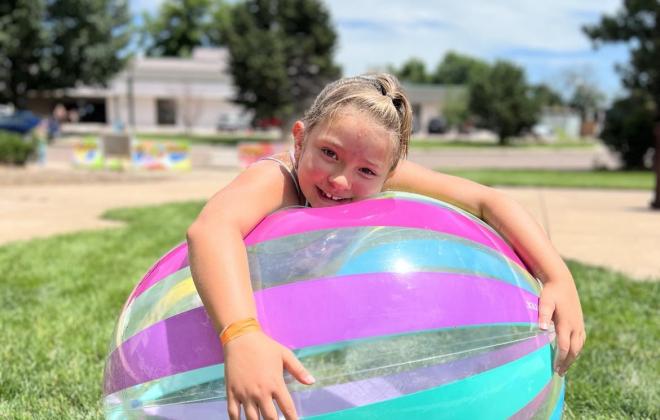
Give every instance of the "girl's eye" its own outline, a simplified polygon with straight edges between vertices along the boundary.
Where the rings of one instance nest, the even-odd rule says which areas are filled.
[[[366,168],[361,168],[360,171],[364,174],[368,176],[376,176],[376,173],[371,170],[372,169]]]
[[[337,156],[335,152],[330,149],[326,148],[323,148],[321,149],[323,154],[333,159],[335,159]]]

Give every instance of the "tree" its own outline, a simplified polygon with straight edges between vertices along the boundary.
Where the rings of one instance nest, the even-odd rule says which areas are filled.
[[[645,157],[652,145],[653,135],[653,117],[654,107],[649,95],[637,94],[615,101],[607,112],[605,123],[601,136],[604,142],[611,148],[619,152],[625,169],[645,169]]]
[[[250,0],[235,5],[231,11],[229,19],[225,18],[222,34],[230,53],[230,69],[237,91],[235,101],[255,113],[255,119],[276,117],[285,122],[287,128],[293,117],[298,116],[311,105],[314,98],[327,83],[339,77],[341,69],[332,61],[336,40],[336,34],[330,22],[330,15],[322,2],[315,0]]]
[[[526,81],[524,71],[516,65],[506,61],[498,61],[489,69],[487,73],[471,83],[469,102],[469,108],[473,114],[477,116],[481,124],[497,133],[501,144],[506,144],[511,136],[520,134],[523,130],[531,128],[537,120],[540,108],[533,99]]]
[[[599,89],[592,85],[587,83],[583,83],[578,85],[577,85],[568,103],[573,108],[579,112],[583,120],[588,119],[590,115],[601,109],[603,109],[606,98],[604,94]]]
[[[469,99],[469,91],[464,87],[447,87],[444,98],[442,110],[442,114],[445,118],[446,122],[449,127],[462,127],[470,120]]]
[[[596,48],[602,43],[616,43],[623,42],[629,45],[631,52],[631,57],[629,65],[618,69],[622,77],[624,85],[630,90],[633,96],[646,92],[651,97],[654,138],[655,157],[654,162],[656,178],[655,198],[651,204],[651,208],[660,209],[660,72],[658,72],[658,63],[660,63],[660,3],[656,0],[625,0],[621,9],[613,16],[604,15],[598,24],[583,27],[584,32],[593,42]],[[642,136],[637,141],[646,141]]]
[[[46,65],[44,57],[40,56],[40,51],[45,45],[45,34],[41,24],[45,14],[45,5],[43,1],[35,0],[17,0],[0,3],[0,103],[9,102],[21,108],[21,100],[26,93],[29,87],[35,83],[37,77],[28,70],[31,68],[43,69]]]
[[[533,100],[540,108],[546,107],[550,107],[559,106],[563,105],[563,101],[559,93],[555,91],[546,84],[538,84],[540,85],[535,85],[530,88],[530,92]]]
[[[195,47],[213,45],[217,40],[211,38],[213,23],[213,15],[212,6],[222,7],[222,3],[211,3],[211,0],[166,0],[160,7],[158,14],[154,17],[147,14],[143,15],[144,24],[141,29],[141,41],[148,56],[174,56],[189,57]]]
[[[469,101],[473,83],[483,77],[489,71],[489,64],[482,60],[452,51],[449,51],[438,64],[434,72],[428,76],[433,83],[448,85],[460,85],[465,88],[451,90],[447,87],[447,93],[443,109],[443,113],[449,125],[454,127],[459,126],[470,125],[472,118],[472,112],[469,105]]]
[[[24,107],[26,94],[30,91],[52,90],[73,87],[78,84],[102,85],[113,75],[122,69],[128,58],[127,48],[132,31],[127,3],[123,0],[100,0],[92,2],[83,0],[10,0],[0,2],[0,102],[9,102],[20,108]]]
[[[430,77],[427,75],[425,63],[420,59],[414,57],[407,60],[402,66],[400,70],[395,70],[394,73],[399,80],[411,83],[415,83],[422,84],[430,82]]]
[[[434,73],[430,76],[433,83],[446,84],[451,84],[468,85],[484,76],[488,72],[489,66],[487,62],[465,55],[450,51],[445,55],[443,59],[438,65]]]

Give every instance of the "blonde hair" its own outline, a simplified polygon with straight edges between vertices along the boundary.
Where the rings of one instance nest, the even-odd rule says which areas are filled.
[[[412,120],[411,106],[397,79],[390,74],[383,73],[379,74],[365,75],[340,79],[327,85],[317,97],[302,119],[308,134],[314,127],[325,121],[330,120],[340,111],[347,106],[352,106],[359,110],[368,114],[389,131],[396,135],[396,143],[391,170],[395,168],[400,160],[406,157],[411,134]]]

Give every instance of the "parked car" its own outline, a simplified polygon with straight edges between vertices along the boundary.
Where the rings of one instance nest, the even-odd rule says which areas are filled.
[[[246,130],[250,128],[251,118],[248,114],[248,116],[239,114],[221,114],[216,125],[216,130],[230,132],[242,130]]]
[[[263,130],[267,130],[275,128],[280,128],[282,125],[282,120],[276,117],[271,117],[269,118],[264,118],[260,119],[255,122],[255,128]]]
[[[427,129],[429,133],[438,134],[442,134],[446,132],[447,130],[447,125],[445,121],[442,117],[433,117],[429,122],[428,127]]]
[[[41,119],[30,111],[22,110],[9,115],[4,115],[0,116],[0,130],[4,130],[22,134],[26,134],[38,125]]]

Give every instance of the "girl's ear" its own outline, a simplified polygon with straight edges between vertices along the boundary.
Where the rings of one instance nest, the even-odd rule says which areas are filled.
[[[294,123],[292,129],[292,133],[294,140],[294,155],[297,161],[298,161],[302,152],[303,147],[304,133],[305,129],[304,128],[304,123],[299,120]]]

